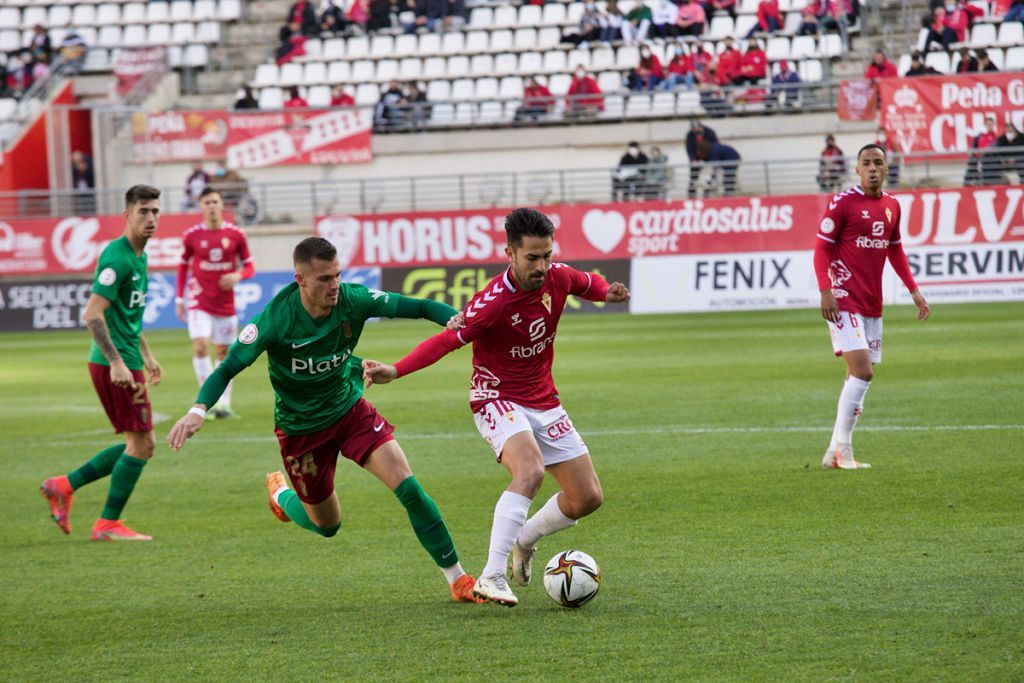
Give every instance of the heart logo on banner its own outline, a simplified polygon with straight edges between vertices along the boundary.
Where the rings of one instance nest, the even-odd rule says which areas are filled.
[[[322,219],[316,226],[318,236],[325,238],[336,248],[341,266],[345,268],[352,262],[360,242],[361,234],[360,222],[355,218],[344,216],[333,216]]]
[[[599,209],[592,209],[585,214],[582,221],[582,226],[585,237],[593,247],[606,254],[614,250],[621,241],[626,232],[626,221],[622,214],[616,211],[603,211]]]

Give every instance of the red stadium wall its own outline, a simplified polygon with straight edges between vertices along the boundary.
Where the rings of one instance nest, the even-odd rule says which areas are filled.
[[[3,164],[0,168],[0,191],[49,188],[49,172],[47,146],[48,139],[46,121],[46,116],[52,105],[75,105],[72,83],[68,82],[61,89],[48,106],[41,111],[25,133],[4,155]],[[71,112],[70,124],[72,149],[79,149],[91,153],[91,123],[88,110],[75,110]]]

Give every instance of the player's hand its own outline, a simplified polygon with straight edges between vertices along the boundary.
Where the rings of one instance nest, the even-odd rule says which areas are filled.
[[[190,412],[178,420],[172,428],[167,437],[167,442],[173,451],[178,451],[184,445],[185,441],[199,431],[204,422],[204,418]]]
[[[118,360],[110,364],[110,376],[112,384],[119,387],[134,389],[136,385],[135,379],[131,372],[127,367],[123,360]]]
[[[449,319],[446,325],[446,329],[453,331],[458,331],[465,328],[465,317],[463,312],[459,311]]]
[[[175,309],[176,315],[180,321],[185,322],[186,320],[186,311],[184,302],[176,302]]]
[[[930,315],[930,307],[925,299],[918,289],[911,293],[913,300],[918,309],[918,320],[924,321],[928,319]]]
[[[620,303],[629,301],[631,297],[629,289],[623,283],[615,282],[610,285],[606,295],[606,302],[611,303]]]
[[[397,377],[397,369],[393,366],[365,358],[362,362],[364,384],[367,386],[371,384],[384,384],[388,383]]]
[[[838,304],[835,297],[830,289],[826,289],[821,292],[821,311],[823,318],[830,322],[839,323],[839,315]]]
[[[155,386],[159,384],[162,379],[162,368],[155,358],[151,356],[148,358],[144,358],[144,366],[148,374],[148,383]]]
[[[241,273],[233,272],[223,275],[219,280],[219,285],[222,290],[231,290],[237,283],[241,281]]]

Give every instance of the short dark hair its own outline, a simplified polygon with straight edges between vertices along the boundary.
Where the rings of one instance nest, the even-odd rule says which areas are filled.
[[[211,194],[216,194],[220,195],[220,190],[214,186],[206,185],[202,190],[199,195],[200,200],[204,197]]]
[[[883,154],[883,158],[887,158],[887,150],[879,144],[875,143],[870,143],[865,145],[858,151],[857,158],[858,162],[864,152],[870,149],[877,149]]]
[[[131,187],[126,191],[125,198],[126,208],[130,208],[133,205],[140,202],[159,199],[161,194],[160,190],[149,185],[139,184]]]
[[[321,237],[308,237],[301,241],[295,248],[293,252],[293,263],[297,265],[300,264],[311,264],[314,259],[326,261],[331,261],[336,257],[337,251],[331,242]]]
[[[540,238],[553,237],[555,229],[553,224],[549,218],[541,212],[531,208],[516,208],[505,217],[505,229],[508,246],[517,247],[522,244],[523,237],[527,235]]]

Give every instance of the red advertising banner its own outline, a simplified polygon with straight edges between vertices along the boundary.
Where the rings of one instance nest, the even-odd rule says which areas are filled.
[[[841,120],[873,120],[877,113],[877,91],[875,86],[870,80],[862,79],[855,80],[844,80],[840,82],[838,102],[838,115]]]
[[[92,273],[99,255],[108,242],[122,236],[125,225],[123,216],[100,216],[0,221],[0,276],[19,276],[70,273]],[[147,246],[149,268],[153,270],[170,270],[176,268],[182,253],[182,234],[200,221],[198,215],[161,215],[157,232]]]
[[[229,168],[242,169],[288,164],[336,164],[368,162],[372,160],[371,138],[372,116],[369,110],[334,109],[330,110],[291,110],[268,113],[238,114],[218,110],[174,111],[150,115],[138,114],[133,122],[134,153],[136,161],[150,160],[157,163],[203,160],[226,160]]]
[[[792,196],[728,198],[671,202],[647,202],[540,207],[556,225],[555,258],[568,261],[620,259],[654,256],[804,250],[814,247],[814,236],[829,195],[796,195]],[[316,223],[316,233],[332,241],[338,250],[342,266],[412,267],[505,261],[503,220],[510,208],[455,211],[320,217]],[[1024,241],[1024,190],[1014,186],[895,192],[903,210],[902,234],[905,246],[933,245],[937,246],[1014,241]]]
[[[878,83],[881,103],[881,126],[889,131],[904,154],[916,152],[963,153],[969,150],[973,137],[984,131],[984,119],[991,114],[996,117],[998,130],[1001,134],[1009,124],[1024,131],[1024,72],[1009,73],[981,73],[960,75],[881,79]]]
[[[129,93],[139,80],[151,73],[166,71],[168,58],[166,46],[157,46],[141,48],[122,48],[116,51],[113,72],[117,82],[117,92],[122,97]]]

